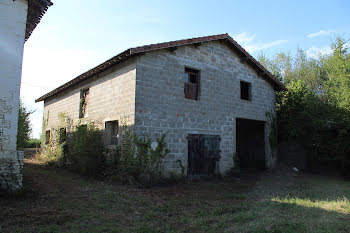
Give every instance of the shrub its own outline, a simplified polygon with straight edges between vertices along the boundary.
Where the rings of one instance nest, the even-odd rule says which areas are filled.
[[[349,112],[322,100],[315,94],[311,90],[304,82],[300,81],[293,81],[287,86],[289,91],[278,94],[277,103],[278,141],[301,145],[306,152],[306,158],[308,168],[316,167],[323,164],[327,165],[330,164],[336,165],[344,174],[349,173],[350,155],[350,149],[346,146],[350,140],[350,116]]]
[[[19,104],[18,120],[18,124],[17,141],[17,148],[23,148],[28,147],[28,142],[30,138],[30,133],[31,135],[32,129],[30,124],[30,120],[29,118],[33,111],[29,111],[23,104],[21,100]]]
[[[160,136],[162,137],[156,139],[157,143],[156,148],[152,148],[152,143],[150,138],[140,137],[133,135],[128,127],[124,123],[122,134],[122,144],[118,147],[114,153],[116,172],[118,177],[122,182],[127,183],[137,182],[144,187],[150,187],[163,182],[164,178],[162,174],[162,160],[169,152],[166,146],[165,139],[165,135]]]
[[[112,175],[120,180],[124,183],[137,183],[145,187],[149,187],[157,184],[166,182],[162,174],[162,160],[169,152],[166,146],[164,135],[157,139],[157,146],[153,149],[151,139],[135,136],[125,123],[124,124],[121,137],[122,143],[118,145],[112,155],[113,161],[111,166],[107,167],[106,156],[102,139],[102,132],[91,123],[87,125],[83,125],[79,124],[73,128],[72,121],[68,119],[66,114],[60,114],[62,120],[61,129],[69,129],[70,133],[64,136],[64,140],[62,140],[62,132],[66,130],[52,130],[51,142],[45,145],[45,138],[42,138],[42,149],[39,158],[50,164],[70,168],[82,174],[95,177],[103,172],[106,175]],[[175,180],[174,175],[171,180]],[[44,127],[46,122],[44,121]]]
[[[45,143],[46,139],[45,138],[45,133],[43,133],[41,137],[40,142],[41,144],[39,153],[37,155],[37,159],[38,159],[50,165],[55,165],[60,167],[65,165],[66,156],[66,142],[60,142],[57,131],[54,130],[50,132],[50,143],[48,144]],[[43,126],[43,130],[44,132],[45,128]]]
[[[39,139],[29,139],[28,143],[27,144],[27,148],[40,148],[41,142],[41,140]]]
[[[101,173],[104,168],[105,159],[104,146],[102,140],[102,134],[100,130],[95,127],[93,123],[89,123],[88,125],[81,125],[80,122],[73,128],[73,122],[66,113],[59,113],[58,117],[60,122],[58,129],[52,129],[51,132],[49,145],[45,143],[45,130],[47,123],[47,119],[43,121],[43,132],[41,140],[41,150],[37,158],[47,163],[58,166],[62,166],[76,171],[84,175],[92,176],[96,176]]]
[[[138,181],[145,186],[153,186],[160,182],[163,178],[162,173],[162,160],[170,151],[166,148],[165,137],[167,135],[162,135],[161,137],[156,139],[157,145],[155,149],[152,148],[151,140],[148,138],[140,138],[135,135],[135,143],[137,150],[136,152],[135,163],[138,173]]]
[[[279,149],[285,152],[285,158],[293,158],[295,163],[300,161],[307,160],[309,167],[322,167],[335,168],[343,172],[341,173],[350,175],[350,147],[348,146],[350,139],[350,56],[349,48],[346,44],[346,39],[339,37],[330,46],[332,50],[330,54],[324,55],[319,54],[318,58],[310,58],[305,51],[298,49],[296,55],[292,56],[291,54],[279,53],[271,60],[264,56],[260,56],[259,61],[286,85],[288,91],[277,94],[277,117]]]
[[[83,125],[78,124],[75,129],[71,136],[71,140],[69,140],[68,149],[68,157],[67,159],[73,169],[84,175],[93,176],[97,176],[104,168],[105,157],[101,131],[96,128],[93,124]]]

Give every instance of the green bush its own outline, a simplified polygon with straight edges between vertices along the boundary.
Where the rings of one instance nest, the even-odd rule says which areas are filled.
[[[49,164],[61,167],[65,167],[78,172],[84,175],[96,177],[104,171],[105,161],[105,155],[104,146],[102,140],[102,132],[95,127],[93,123],[89,123],[88,125],[81,125],[79,121],[77,126],[73,126],[73,122],[66,113],[59,113],[58,117],[60,122],[58,129],[51,129],[50,142],[46,145],[45,130],[47,123],[47,119],[43,121],[43,132],[41,140],[41,150],[37,158]]]
[[[39,158],[45,161],[49,164],[66,167],[74,170],[82,174],[95,177],[101,174],[109,176],[113,176],[125,183],[137,183],[144,187],[154,186],[156,184],[167,183],[162,173],[162,160],[169,152],[166,146],[164,135],[157,139],[157,144],[156,148],[152,148],[151,140],[147,138],[138,137],[124,124],[121,137],[122,143],[118,145],[112,155],[113,161],[111,165],[107,167],[106,156],[102,139],[102,132],[93,125],[95,124],[82,125],[79,123],[76,127],[71,127],[72,121],[68,119],[66,114],[60,114],[62,119],[62,123],[59,130],[52,130],[51,140],[49,144],[45,144],[45,138],[42,138],[42,151]],[[173,182],[179,178],[173,175],[170,180]],[[70,129],[70,133],[66,136],[66,129]]]
[[[345,174],[349,170],[350,154],[350,148],[345,146],[350,140],[350,116],[349,112],[323,101],[311,91],[309,87],[302,81],[292,81],[288,86],[288,92],[280,93],[277,100],[278,138],[278,142],[293,142],[303,146],[306,151],[306,156],[307,166],[310,168],[324,164],[333,164]]]
[[[96,128],[93,124],[83,125],[78,124],[75,129],[71,136],[71,140],[68,141],[68,155],[67,160],[72,168],[80,173],[84,175],[92,176],[96,176],[101,173],[104,168],[105,158],[104,150],[104,146],[102,140],[102,134],[100,130]]]
[[[55,165],[61,167],[66,165],[66,142],[60,142],[59,137],[59,132],[55,130],[50,131],[50,143],[46,144],[45,124],[45,121],[43,121],[43,132],[40,141],[40,151],[37,155],[37,158],[42,161],[50,165]]]
[[[32,131],[32,130],[29,117],[34,112],[28,110],[20,100],[19,106],[18,119],[18,123],[17,142],[17,148],[23,148],[28,147],[28,143],[30,139],[30,135]]]
[[[65,161],[66,161],[64,150],[64,144],[58,144],[50,143],[52,144],[45,145],[44,150],[43,148],[40,154],[39,153],[39,158],[44,161],[48,164],[51,165],[55,165],[59,167],[65,166],[66,165]]]
[[[345,45],[347,40],[338,37],[335,42],[331,44],[332,53],[325,55],[321,55],[317,58],[310,58],[305,51],[298,49],[295,55],[283,53],[279,53],[271,60],[261,55],[259,61],[286,85],[288,91],[277,93],[277,115],[278,137],[279,146],[287,153],[295,151],[285,156],[286,158],[297,157],[301,154],[306,154],[294,159],[296,160],[305,159],[309,168],[323,168],[327,167],[339,170],[344,174],[350,175],[350,148],[348,145],[350,141],[350,57],[349,47]]]
[[[127,183],[136,182],[144,187],[150,187],[163,182],[165,180],[162,174],[162,160],[169,152],[166,146],[165,139],[165,135],[163,135],[159,138],[157,138],[157,146],[153,150],[150,138],[144,138],[133,135],[129,128],[124,124],[122,135],[122,144],[116,148],[114,155],[115,161],[116,175],[122,182]]]
[[[40,148],[41,142],[41,140],[39,139],[29,139],[28,143],[27,144],[27,148]]]

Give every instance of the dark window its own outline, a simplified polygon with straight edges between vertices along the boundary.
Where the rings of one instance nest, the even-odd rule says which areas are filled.
[[[185,98],[190,99],[196,100],[198,99],[199,85],[199,71],[194,69],[189,68],[185,68],[184,81],[184,90]]]
[[[118,121],[109,121],[105,123],[105,129],[107,140],[107,144],[110,145],[117,145],[118,143]]]
[[[50,138],[51,134],[50,130],[47,130],[45,134],[45,144],[49,144],[50,142]]]
[[[86,89],[81,91],[80,100],[80,106],[79,117],[82,118],[88,117],[89,103],[89,89]]]
[[[241,81],[240,82],[240,87],[241,99],[246,100],[251,100],[251,84],[247,82]]]
[[[66,128],[60,128],[59,133],[59,143],[62,143],[66,141]]]

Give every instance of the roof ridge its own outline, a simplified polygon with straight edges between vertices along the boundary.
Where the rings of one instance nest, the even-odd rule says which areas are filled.
[[[259,70],[258,72],[260,76],[261,76],[274,85],[275,90],[286,90],[285,86],[254,58],[242,47],[227,33],[225,34],[218,34],[216,35],[199,37],[172,41],[159,43],[146,45],[130,48],[124,51],[82,74],[77,77],[35,100],[35,103],[46,99],[88,78],[107,69],[112,66],[117,64],[135,55],[140,54],[151,51],[170,48],[187,45],[201,43],[218,40],[223,40],[227,41],[229,46],[239,53],[238,56],[247,60],[250,65],[254,68]]]
[[[163,47],[160,45],[171,45],[167,47],[175,46],[179,46],[177,45],[172,45],[171,44],[187,42],[183,44],[187,44],[196,43],[200,42],[199,40],[207,38],[212,38],[211,40],[215,40],[218,39],[215,37],[221,37],[228,36],[228,34],[226,33],[224,34],[218,34],[209,36],[195,37],[186,39],[182,39],[165,42],[150,44],[128,48],[132,51],[137,51],[145,48],[154,46],[157,47]],[[151,50],[158,49],[156,48],[155,48]],[[210,41],[210,40],[206,40],[206,41]],[[197,40],[199,41],[196,41]]]

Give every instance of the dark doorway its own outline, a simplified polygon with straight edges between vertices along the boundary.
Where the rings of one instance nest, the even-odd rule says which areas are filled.
[[[220,159],[220,135],[210,135],[194,134],[190,134],[188,140],[188,176],[205,175],[203,176],[213,175],[219,172],[217,168],[217,163]]]
[[[115,121],[109,121],[105,122],[105,127],[106,141],[106,145],[117,145],[118,143],[118,122],[117,120]]]
[[[236,152],[238,156],[240,163],[240,168],[256,168],[265,169],[265,148],[264,125],[264,121],[259,121],[244,119],[236,118]]]

